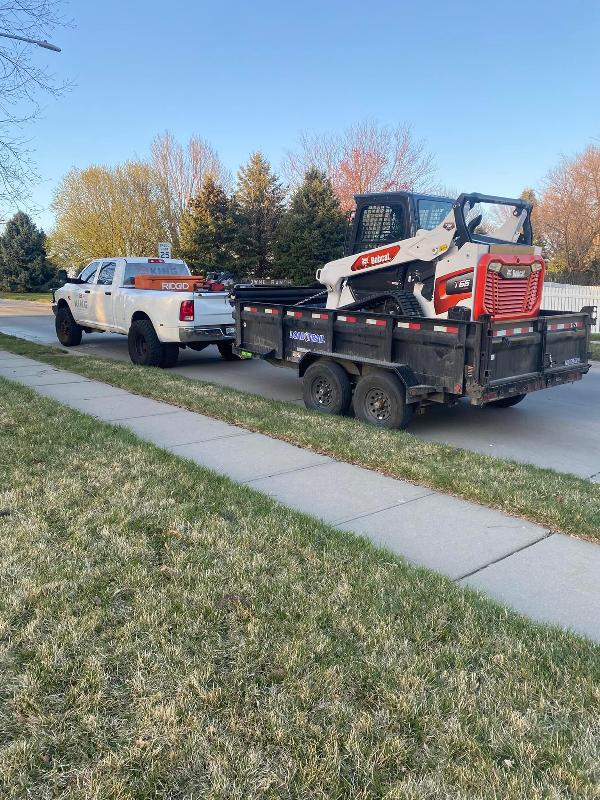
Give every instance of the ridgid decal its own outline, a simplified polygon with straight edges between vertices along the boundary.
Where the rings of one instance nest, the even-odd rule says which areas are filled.
[[[321,344],[325,344],[326,342],[325,336],[322,334],[308,333],[310,332],[302,331],[290,330],[289,337],[294,340],[314,343]]]

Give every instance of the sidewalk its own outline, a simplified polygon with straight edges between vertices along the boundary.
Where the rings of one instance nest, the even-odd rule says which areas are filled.
[[[70,373],[20,356],[0,351],[0,377],[19,382],[43,395],[102,420],[125,427],[143,439],[269,495],[281,503],[320,518],[333,525],[362,535],[413,563],[436,570],[462,585],[469,585],[535,619],[561,625],[600,642],[600,546],[555,533],[524,520],[323,456],[262,435]]]

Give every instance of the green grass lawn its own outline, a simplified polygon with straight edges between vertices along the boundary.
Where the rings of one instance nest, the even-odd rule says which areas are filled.
[[[22,387],[0,380],[0,425],[3,477],[0,494],[0,796],[4,799],[92,800],[308,798],[368,800],[597,798],[600,749],[600,648],[569,634],[532,623],[428,571],[413,568],[362,540],[277,505],[274,501],[140,441],[131,434],[65,408]]]
[[[52,296],[50,292],[13,293],[14,292],[0,292],[0,299],[9,300],[23,300],[36,302],[51,303],[52,301]]]
[[[75,356],[57,348],[40,345],[0,334],[0,348],[25,355],[149,397],[168,402],[299,445],[344,461],[427,486],[527,518],[553,529],[596,540],[600,539],[600,485],[575,476],[484,455],[438,443],[423,441],[406,432],[378,430],[353,419],[320,415],[298,406],[186,378],[171,372],[88,356]]]

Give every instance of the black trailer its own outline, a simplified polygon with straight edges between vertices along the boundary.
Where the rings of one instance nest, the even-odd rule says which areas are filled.
[[[513,406],[530,392],[581,379],[589,370],[589,340],[596,309],[588,306],[578,313],[543,311],[535,319],[501,322],[485,318],[474,322],[457,319],[441,319],[323,308],[318,297],[312,305],[305,289],[295,298],[292,290],[271,290],[258,298],[256,288],[237,288],[234,293],[236,328],[235,352],[242,357],[262,358],[278,365],[294,367],[302,380],[305,406],[330,414],[346,414],[352,403],[357,417],[380,427],[407,427],[415,410],[432,403],[453,404],[465,396],[475,405]]]

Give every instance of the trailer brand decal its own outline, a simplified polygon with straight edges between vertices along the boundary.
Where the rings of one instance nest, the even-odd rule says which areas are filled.
[[[455,223],[453,222],[447,222],[443,224],[443,228],[448,231],[450,231],[454,229],[455,227]]]
[[[351,270],[355,271],[378,266],[392,261],[400,250],[400,245],[393,245],[367,254],[358,256],[351,266]]]
[[[321,334],[317,334],[311,333],[304,331],[300,331],[290,330],[289,335],[290,339],[296,340],[320,344],[325,344],[326,342],[325,335]]]

